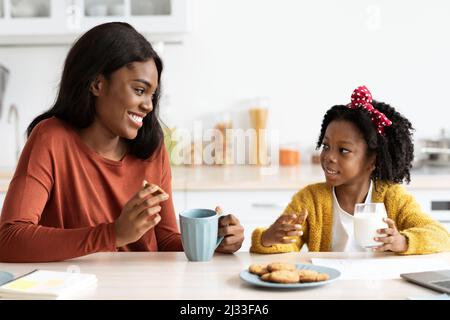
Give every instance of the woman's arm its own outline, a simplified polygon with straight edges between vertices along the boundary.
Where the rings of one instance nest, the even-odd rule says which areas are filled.
[[[161,208],[160,214],[161,220],[155,228],[156,237],[158,242],[158,251],[183,251],[180,232],[177,223],[175,210],[172,198],[172,179],[169,158],[166,148],[163,145],[161,150],[162,154],[162,175],[161,188],[169,195],[169,199],[160,204]]]
[[[14,177],[10,184],[4,203],[0,219],[0,262],[40,262],[59,261],[77,257],[100,251],[115,251],[115,237],[113,224],[103,224],[93,227],[70,229],[64,229],[54,228],[38,225],[44,208],[49,198],[49,193],[42,183],[33,176],[19,174]]]
[[[43,225],[41,216],[52,202],[58,200],[51,198],[57,196],[53,193],[54,177],[58,164],[58,153],[61,149],[60,143],[67,143],[61,138],[65,132],[60,130],[53,125],[43,126],[44,121],[35,127],[22,152],[13,178],[9,186],[0,217],[0,261],[9,262],[37,262],[58,261],[73,258],[100,251],[115,251],[115,236],[113,223],[106,223],[91,227],[72,229],[55,228]],[[59,225],[63,225],[64,221],[57,221]],[[67,197],[70,197],[70,190],[67,190]]]

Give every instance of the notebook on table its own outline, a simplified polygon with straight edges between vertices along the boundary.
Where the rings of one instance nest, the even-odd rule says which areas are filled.
[[[414,283],[428,288],[437,291],[445,293],[450,294],[450,270],[440,270],[436,271],[431,271],[411,273],[399,274],[404,279]]]
[[[0,286],[5,283],[9,282],[14,279],[14,278],[13,274],[4,271],[0,271]]]
[[[31,272],[10,281],[0,286],[0,299],[53,299],[72,298],[78,294],[88,289],[96,286],[97,282],[97,277],[92,274],[77,273],[42,270],[35,270]]]

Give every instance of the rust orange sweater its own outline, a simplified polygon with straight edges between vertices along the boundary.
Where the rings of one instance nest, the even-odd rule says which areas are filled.
[[[149,160],[143,160],[128,154],[120,161],[115,161],[104,158],[88,147],[71,127],[55,117],[39,122],[34,129],[23,150],[5,199],[0,219],[0,262],[38,262],[63,260],[102,251],[182,251],[182,245],[171,198],[161,204],[161,221],[156,227],[150,230],[138,241],[121,248],[115,248],[115,232],[113,223],[120,214],[124,205],[141,187],[143,179],[158,185],[171,196],[171,173],[167,150],[163,148]]]

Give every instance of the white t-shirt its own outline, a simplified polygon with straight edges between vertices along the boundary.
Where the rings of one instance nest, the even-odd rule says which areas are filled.
[[[357,244],[353,235],[353,231],[354,217],[342,209],[339,204],[335,193],[335,189],[333,186],[333,215],[332,238],[332,242],[331,251],[336,252],[364,252],[367,250]],[[372,194],[372,182],[371,180],[367,196],[364,203],[370,203]]]

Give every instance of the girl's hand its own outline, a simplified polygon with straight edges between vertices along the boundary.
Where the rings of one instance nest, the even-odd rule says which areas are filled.
[[[388,235],[385,237],[376,237],[375,240],[376,241],[384,243],[384,244],[380,246],[373,249],[374,251],[381,252],[385,251],[400,252],[405,252],[408,248],[408,243],[406,237],[399,233],[395,225],[394,221],[388,218],[385,218],[382,220],[388,224],[388,228],[378,230],[378,233]]]
[[[240,249],[242,245],[244,238],[244,229],[237,218],[231,214],[219,218],[219,236],[224,236],[224,238],[216,250],[217,252],[226,253],[233,253]],[[219,214],[223,213],[220,207],[216,207],[215,211]]]
[[[302,211],[298,214],[286,214],[279,217],[267,230],[263,232],[261,240],[261,244],[264,246],[270,246],[276,244],[284,244],[295,243],[297,239],[286,239],[286,237],[299,236],[303,235],[302,229],[302,225],[306,219],[308,213],[306,209],[302,209]]]
[[[132,243],[138,240],[150,229],[155,227],[160,222],[161,218],[159,214],[161,207],[157,204],[168,199],[169,195],[164,192],[156,185],[149,185],[145,180],[142,189],[133,196],[125,205],[120,215],[115,221],[116,247],[121,247],[127,244]]]

